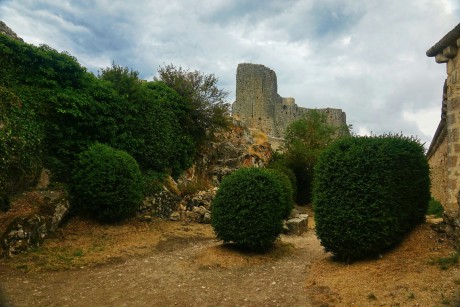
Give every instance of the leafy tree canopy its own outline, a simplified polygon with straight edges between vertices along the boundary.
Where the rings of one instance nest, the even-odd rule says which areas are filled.
[[[300,203],[308,203],[311,199],[311,186],[314,174],[314,167],[321,153],[331,144],[337,139],[349,134],[347,126],[336,126],[328,123],[326,114],[315,109],[309,111],[301,118],[293,122],[287,127],[285,137],[284,150],[283,154],[275,157],[274,163],[279,164],[283,164],[294,172],[296,178],[297,188],[296,202]]]
[[[213,73],[208,75],[196,70],[192,71],[188,70],[170,64],[158,69],[158,75],[154,80],[162,81],[175,90],[182,98],[182,111],[180,120],[183,127],[186,127],[198,144],[202,144],[207,138],[208,140],[216,129],[228,127],[229,122],[228,118],[229,104],[224,101],[229,93],[217,87],[218,79]]]

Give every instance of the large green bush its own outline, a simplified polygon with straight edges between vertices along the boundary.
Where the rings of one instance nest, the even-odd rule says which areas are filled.
[[[282,199],[286,199],[286,201],[281,203],[284,205],[283,213],[282,215],[283,219],[287,219],[290,215],[292,210],[294,207],[294,196],[295,196],[293,187],[292,186],[291,180],[282,170],[272,169],[268,169],[267,171],[272,173],[273,177],[278,180],[283,192]]]
[[[288,186],[287,179],[280,179],[280,174],[269,170],[257,168],[242,168],[224,178],[212,204],[212,225],[218,238],[226,242],[232,242],[239,246],[251,250],[264,250],[271,246],[282,230],[282,220],[286,213],[287,208],[292,204],[292,189]]]
[[[430,187],[428,162],[425,157],[423,147],[417,140],[397,135],[387,135],[379,137],[358,137],[343,139],[334,144],[321,155],[317,165],[314,187],[314,206],[317,235],[325,249],[341,259],[349,260],[376,255],[400,242],[406,233],[417,224],[423,221],[430,197],[429,187]]]
[[[137,162],[126,152],[114,149],[106,145],[96,143],[87,150],[81,153],[73,171],[73,179],[71,188],[73,205],[77,212],[79,211],[88,214],[96,219],[103,221],[118,221],[131,216],[135,213],[141,203],[143,187],[142,180],[142,176]]]
[[[167,173],[177,176],[192,164],[197,145],[191,134],[192,127],[199,123],[183,121],[190,116],[186,100],[164,82],[144,82],[140,80],[137,72],[115,65],[103,70],[97,77],[80,65],[76,59],[65,52],[59,52],[45,45],[37,47],[29,44],[17,41],[0,34],[0,86],[16,94],[21,104],[22,125],[38,136],[35,148],[44,149],[44,162],[52,171],[54,179],[68,181],[68,176],[77,154],[95,142],[103,143],[126,151],[136,159],[144,171]]]

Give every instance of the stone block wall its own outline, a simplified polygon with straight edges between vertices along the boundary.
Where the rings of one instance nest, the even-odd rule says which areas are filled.
[[[436,63],[446,63],[447,77],[444,87],[441,121],[427,155],[430,160],[430,164],[435,165],[435,157],[439,158],[438,162],[441,163],[443,154],[445,156],[444,165],[445,171],[440,167],[437,169],[447,175],[445,180],[434,180],[432,183],[432,189],[442,191],[444,185],[446,185],[446,194],[444,206],[445,208],[444,219],[451,229],[451,236],[457,239],[457,242],[460,246],[460,217],[459,213],[460,183],[460,23],[455,28],[448,33],[437,43],[428,50],[426,54],[430,57],[435,57]],[[442,133],[438,132],[445,129],[446,147],[440,146],[436,146],[437,143],[442,144]],[[439,128],[444,125],[443,129]]]
[[[259,64],[242,63],[238,65],[236,79],[236,100],[232,107],[232,113],[234,117],[240,120],[250,128],[259,129],[274,138],[283,138],[287,126],[293,121],[299,118],[311,109],[298,107],[293,97],[285,98],[281,97],[277,92],[277,80],[276,73],[271,69]],[[346,125],[346,114],[339,109],[326,108],[317,110],[327,114],[328,122],[334,125]]]
[[[447,136],[448,140],[447,151],[448,181],[448,200],[447,205],[448,209],[458,211],[457,195],[460,189],[460,137],[460,63],[460,50],[458,47],[454,57],[447,62]],[[460,39],[459,37],[458,42],[460,48]]]
[[[432,154],[429,158],[430,171],[431,187],[431,195],[442,204],[446,209],[448,204],[447,197],[447,139],[445,134],[439,141],[438,147],[434,150]]]

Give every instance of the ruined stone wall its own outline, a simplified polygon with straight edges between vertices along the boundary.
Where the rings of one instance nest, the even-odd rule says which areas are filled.
[[[273,134],[275,127],[274,121],[275,105],[280,103],[281,98],[277,93],[277,81],[275,72],[262,65],[244,64],[239,64],[237,69],[236,86],[236,101],[233,106],[233,116],[240,120],[250,128],[259,128],[263,131],[269,134]]]
[[[442,114],[440,124],[431,145],[428,153],[428,157],[437,155],[442,156],[444,150],[446,153],[445,165],[446,171],[446,198],[444,206],[445,210],[443,217],[447,227],[446,233],[450,236],[456,239],[457,244],[460,248],[460,212],[459,208],[460,198],[460,22],[455,28],[448,33],[437,43],[426,52],[427,56],[434,57],[437,63],[446,63],[447,73],[447,77],[444,88]],[[438,143],[442,134],[438,133],[444,123],[446,132],[446,150],[440,146],[436,147],[436,143]],[[432,185],[436,185],[435,190],[443,185],[435,180]]]
[[[447,151],[448,181],[449,186],[448,193],[447,209],[458,211],[457,195],[460,189],[460,137],[460,62],[460,49],[456,48],[455,56],[447,61],[447,67],[447,136],[448,140]],[[458,42],[460,46],[460,37]]]
[[[294,98],[283,98],[277,92],[277,82],[276,73],[272,70],[262,65],[256,64],[243,63],[238,65],[236,79],[236,100],[233,105],[232,113],[235,118],[239,119],[249,127],[259,129],[266,133],[270,136],[276,138],[283,138],[287,126],[293,121],[299,118],[311,109],[303,108],[296,105]],[[336,125],[346,125],[346,114],[339,109],[326,108],[317,110],[326,113],[329,123]]]
[[[431,184],[431,195],[437,200],[446,208],[448,202],[447,199],[448,198],[447,189],[447,138],[446,134],[442,134],[438,140],[436,148],[429,157],[430,174]]]

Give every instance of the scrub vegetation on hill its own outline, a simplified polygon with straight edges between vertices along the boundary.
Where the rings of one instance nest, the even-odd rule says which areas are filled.
[[[197,71],[191,71],[170,65],[160,68],[158,77],[149,82],[140,79],[138,72],[115,64],[103,70],[96,76],[80,65],[77,60],[66,52],[59,52],[46,45],[34,46],[0,34],[0,157],[0,195],[2,200],[32,185],[43,166],[51,170],[55,181],[69,183],[77,156],[95,143],[105,144],[115,149],[122,150],[135,158],[143,173],[145,186],[151,186],[148,181],[154,181],[167,175],[178,176],[191,165],[201,146],[210,139],[214,130],[227,127],[228,106],[224,100],[227,93],[217,87],[217,78],[212,74],[208,75]]]

